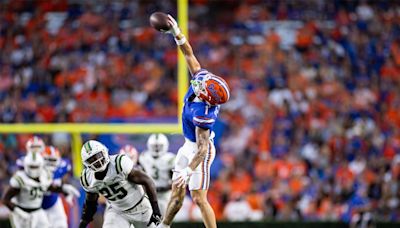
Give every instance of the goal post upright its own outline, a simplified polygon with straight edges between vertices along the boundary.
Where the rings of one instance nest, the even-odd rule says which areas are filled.
[[[183,109],[183,103],[184,97],[188,87],[189,82],[188,81],[188,70],[184,56],[180,50],[179,51],[179,47],[177,47],[178,49],[178,73],[177,77],[178,85],[178,105],[177,116],[179,125],[181,126],[181,116],[180,116]],[[188,30],[188,0],[177,0],[177,1],[178,20],[179,26],[182,32],[187,38],[189,37]]]

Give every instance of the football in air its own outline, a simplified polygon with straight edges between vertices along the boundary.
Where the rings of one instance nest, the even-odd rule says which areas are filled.
[[[168,19],[168,15],[164,13],[160,12],[156,12],[152,14],[151,13],[150,19],[150,23],[152,27],[159,31],[164,30],[169,30]]]

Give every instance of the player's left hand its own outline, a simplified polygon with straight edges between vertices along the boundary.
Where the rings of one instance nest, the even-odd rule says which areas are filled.
[[[186,167],[186,168],[180,171],[179,172],[177,178],[176,177],[173,181],[176,186],[180,188],[185,186],[190,176],[192,175],[193,171],[190,167]]]
[[[160,225],[161,219],[161,215],[157,214],[158,213],[153,213],[148,224],[147,223],[147,227],[150,227],[154,222],[154,224],[156,227],[159,223]]]
[[[77,198],[80,197],[80,192],[73,186],[69,184],[63,184],[62,187],[63,192],[67,195],[71,195],[77,197]]]

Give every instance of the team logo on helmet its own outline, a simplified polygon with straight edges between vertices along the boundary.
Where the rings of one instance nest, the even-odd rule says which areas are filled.
[[[230,94],[228,85],[224,79],[209,72],[202,69],[198,74],[191,82],[193,90],[196,96],[207,102],[208,104],[213,105],[217,105],[225,103],[229,100]]]

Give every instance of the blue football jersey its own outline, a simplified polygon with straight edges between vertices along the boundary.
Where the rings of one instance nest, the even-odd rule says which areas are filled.
[[[60,186],[62,183],[62,179],[67,173],[71,171],[71,166],[69,162],[67,160],[61,159],[60,163],[56,170],[53,173],[53,185]],[[56,202],[58,198],[58,193],[47,193],[44,197],[43,199],[42,206],[43,209],[47,209],[52,207]]]
[[[196,137],[195,130],[196,126],[205,129],[209,129],[213,135],[213,129],[214,125],[219,113],[220,105],[212,106],[201,100],[196,98],[192,87],[190,86],[188,91],[185,96],[184,101],[184,105],[182,113],[182,119],[183,131],[184,137],[188,139],[193,142],[196,142]],[[208,72],[206,70],[202,69],[193,76],[193,78],[203,76]]]

